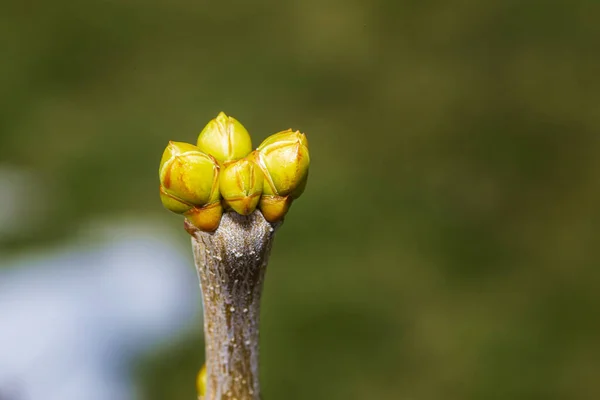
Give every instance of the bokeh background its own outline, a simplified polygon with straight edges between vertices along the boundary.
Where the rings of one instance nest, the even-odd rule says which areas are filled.
[[[181,218],[162,209],[158,196],[157,165],[167,140],[193,141],[206,122],[222,110],[240,120],[252,134],[256,145],[269,134],[292,127],[307,133],[311,151],[311,175],[305,195],[295,203],[276,240],[268,272],[263,304],[261,380],[265,399],[401,399],[412,400],[463,399],[600,399],[600,23],[600,3],[594,0],[410,1],[372,0],[217,1],[105,0],[7,1],[0,12],[0,395],[8,400],[67,399],[194,399],[194,378],[203,361],[200,295]]]

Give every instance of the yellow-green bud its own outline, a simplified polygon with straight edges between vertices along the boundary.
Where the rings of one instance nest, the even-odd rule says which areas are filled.
[[[213,157],[202,152],[195,146],[187,143],[179,142],[169,142],[161,160],[159,172],[160,184],[160,197],[164,206],[171,211],[184,215],[196,228],[205,231],[214,231],[219,225],[223,210],[220,202],[219,185],[219,174],[220,168],[217,161]]]
[[[252,145],[250,136],[248,132],[241,123],[232,117],[228,117],[225,113],[221,112],[217,117],[209,122],[199,135],[197,145],[200,150],[211,155],[221,163],[225,163],[243,158],[249,154],[252,150]]]
[[[270,222],[277,222],[285,216],[293,200],[299,197],[303,192],[307,182],[310,160],[306,136],[298,131],[287,130],[275,134],[265,139],[253,154],[255,161],[261,168],[265,176],[263,195],[259,202],[259,207],[265,218]]]
[[[223,198],[226,202],[233,210],[242,215],[248,215],[255,210],[259,201],[263,188],[264,176],[260,169],[253,161],[246,158],[242,159],[230,164],[223,169],[220,176],[220,191]]]
[[[161,184],[159,188],[160,194],[160,198],[162,202],[163,206],[169,210],[178,214],[182,214],[187,211],[193,207],[193,205],[186,202],[178,198],[167,193]]]
[[[256,161],[261,168],[265,176],[264,194],[269,195],[286,196],[290,195],[294,199],[299,197],[304,190],[307,180],[310,161],[307,141],[306,136],[298,131],[287,130],[270,136],[260,145],[256,151],[255,156]]]
[[[197,375],[196,384],[197,391],[199,399],[202,399],[205,395],[206,391],[207,375],[206,364],[204,364],[202,368],[200,370]]]
[[[200,151],[197,147],[187,143],[177,142],[170,142],[165,150],[160,164],[159,175],[163,196],[163,204],[172,211],[181,213],[184,204],[196,206],[203,206],[219,200],[218,178],[219,174],[219,166],[214,158]],[[170,199],[177,200],[179,204],[172,203]]]

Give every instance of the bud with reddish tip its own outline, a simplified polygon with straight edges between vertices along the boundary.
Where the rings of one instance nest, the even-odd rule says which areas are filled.
[[[244,215],[249,215],[255,210],[257,206],[262,193],[264,178],[262,171],[252,160],[245,158],[232,163],[228,165],[222,170],[220,178],[220,191],[223,198],[228,206],[239,214]]]
[[[205,153],[211,155],[221,163],[225,163],[238,160],[248,155],[252,150],[252,145],[250,136],[248,132],[241,123],[234,118],[226,115],[222,111],[217,117],[209,122],[199,135],[197,143],[198,148]]]
[[[255,162],[259,165],[265,176],[263,195],[259,203],[259,207],[268,221],[273,222],[281,220],[288,210],[292,200],[298,198],[303,192],[307,182],[310,160],[306,136],[298,131],[287,130],[270,136],[262,143],[254,153]]]
[[[189,222],[190,222],[200,230],[206,232],[213,232],[218,228],[223,214],[223,208],[219,200],[218,202],[211,203],[201,207],[195,207],[191,209],[183,214]]]
[[[214,158],[200,151],[197,147],[187,143],[179,142],[169,142],[161,160],[159,172],[161,201],[166,208],[176,213],[183,214],[198,228],[205,231],[212,231],[218,227],[222,213],[218,183],[219,179],[219,165]]]
[[[264,193],[259,202],[259,208],[263,215],[266,220],[272,223],[276,222],[281,221],[288,211],[293,199],[289,196],[264,195]]]

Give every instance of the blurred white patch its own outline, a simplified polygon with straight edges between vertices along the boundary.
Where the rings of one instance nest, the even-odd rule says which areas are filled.
[[[190,258],[184,257],[185,253],[176,247],[168,229],[130,220],[121,220],[121,225],[91,225],[81,233],[88,238],[84,244],[56,249],[51,253],[24,255],[7,265],[0,265],[0,400],[130,400],[136,397],[129,369],[134,358],[167,341],[198,322],[194,319],[199,310],[200,299],[197,278]]]

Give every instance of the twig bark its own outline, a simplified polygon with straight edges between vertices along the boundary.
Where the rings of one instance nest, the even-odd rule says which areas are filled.
[[[201,232],[187,223],[186,228],[191,234],[194,258],[201,286],[204,310],[204,327],[206,346],[207,384],[205,400],[260,400],[260,390],[258,373],[260,301],[265,273],[275,231],[278,225],[267,222],[258,210],[248,216],[243,216],[233,212],[224,214],[218,229],[212,233]]]

